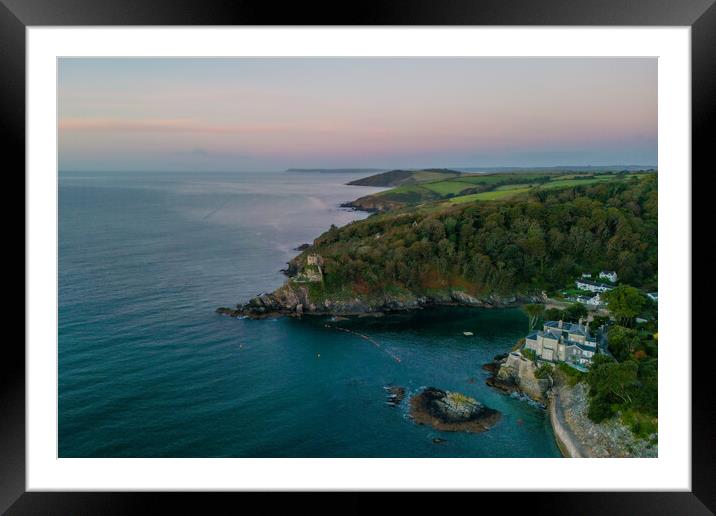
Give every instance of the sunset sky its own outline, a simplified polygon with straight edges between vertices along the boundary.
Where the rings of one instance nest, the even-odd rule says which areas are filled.
[[[64,58],[59,60],[59,165],[61,170],[159,170],[224,171],[370,167],[383,168],[657,164],[657,60],[652,58],[236,58],[157,59],[151,58],[96,59]]]

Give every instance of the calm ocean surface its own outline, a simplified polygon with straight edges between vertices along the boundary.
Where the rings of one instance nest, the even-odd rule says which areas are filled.
[[[246,301],[255,294],[277,288],[286,279],[279,271],[295,253],[292,248],[310,241],[333,224],[341,225],[366,215],[341,209],[338,204],[377,190],[342,185],[358,176],[347,174],[279,173],[60,173],[59,188],[59,456],[70,457],[559,457],[545,412],[484,386],[486,374],[480,367],[498,353],[505,352],[527,329],[527,319],[517,310],[441,309],[342,323],[380,342],[382,349],[350,334],[324,328],[325,319],[240,320],[214,314],[214,308]],[[464,392],[503,412],[503,419],[495,428],[482,434],[442,433],[413,423],[407,416],[407,399],[398,408],[387,406],[384,385],[403,385],[411,393],[426,385]],[[433,437],[448,439],[443,444],[433,444]],[[463,337],[462,331],[474,331],[475,337]]]

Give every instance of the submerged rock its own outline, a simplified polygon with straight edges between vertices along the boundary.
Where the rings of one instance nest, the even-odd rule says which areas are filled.
[[[404,387],[394,386],[388,386],[384,388],[388,394],[387,395],[387,404],[394,406],[399,405],[404,398],[406,391]]]
[[[457,392],[446,391],[433,387],[428,387],[411,399],[410,406],[411,417],[419,424],[427,424],[438,430],[449,431],[482,432],[494,426],[501,418],[500,412],[486,406],[473,398]]]

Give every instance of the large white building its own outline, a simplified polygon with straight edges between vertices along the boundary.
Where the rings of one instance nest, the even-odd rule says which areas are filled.
[[[531,332],[525,339],[525,348],[532,350],[539,359],[551,362],[565,362],[582,368],[591,364],[592,358],[597,351],[597,341],[590,334],[588,325],[577,324],[560,321],[548,321],[543,324],[543,329]]]
[[[600,283],[585,279],[577,279],[575,282],[576,287],[581,290],[603,293],[613,289],[613,286],[602,283]]]

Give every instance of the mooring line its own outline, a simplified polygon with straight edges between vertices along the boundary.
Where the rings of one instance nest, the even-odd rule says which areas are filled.
[[[370,342],[383,351],[387,354],[397,362],[400,363],[401,361],[400,357],[399,357],[370,337],[361,333],[357,332],[344,328],[327,324],[325,324],[325,328],[331,328],[348,333],[355,335],[364,339]]]

